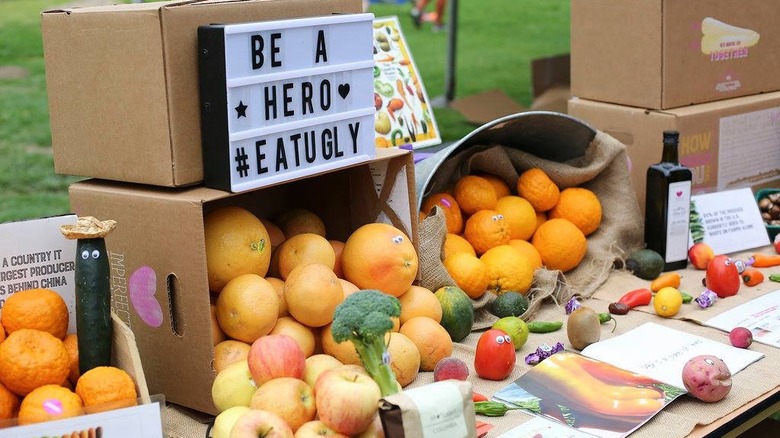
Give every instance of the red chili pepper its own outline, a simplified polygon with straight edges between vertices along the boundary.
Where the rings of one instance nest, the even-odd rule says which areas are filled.
[[[485,396],[481,394],[474,392],[472,394],[473,402],[486,401],[488,401],[488,398]]]
[[[652,291],[648,289],[645,288],[633,290],[623,295],[618,301],[620,303],[626,304],[629,308],[633,308],[638,306],[647,305],[651,302],[652,298]]]

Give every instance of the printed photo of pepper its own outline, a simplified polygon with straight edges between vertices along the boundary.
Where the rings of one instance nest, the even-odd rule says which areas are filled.
[[[651,378],[621,369],[609,364],[574,353],[564,351],[548,357],[507,387],[494,394],[494,399],[522,406],[533,406],[532,402],[536,401],[538,407],[528,410],[534,414],[541,415],[574,428],[603,437],[624,437],[651,418],[677,397],[685,393],[684,389],[674,387]]]

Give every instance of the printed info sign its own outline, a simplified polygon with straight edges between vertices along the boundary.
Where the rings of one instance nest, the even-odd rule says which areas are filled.
[[[373,70],[373,14],[346,14],[318,17],[225,25],[200,26],[198,30],[201,113],[205,185],[222,190],[241,192],[365,162],[375,157],[374,133]]]

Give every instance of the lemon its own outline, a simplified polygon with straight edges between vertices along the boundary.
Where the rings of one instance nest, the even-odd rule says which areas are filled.
[[[666,317],[671,317],[677,314],[681,307],[683,300],[682,295],[679,290],[673,287],[663,287],[655,295],[653,299],[653,305],[656,312],[659,316]]]

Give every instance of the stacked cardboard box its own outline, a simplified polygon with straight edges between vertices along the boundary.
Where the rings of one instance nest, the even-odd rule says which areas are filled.
[[[675,129],[680,132],[680,160],[694,171],[694,194],[749,186],[758,187],[775,184],[780,180],[780,92],[780,30],[776,25],[780,17],[780,9],[762,0],[694,0],[683,2],[668,0],[573,0],[571,4],[571,80],[573,97],[568,104],[568,113],[621,140],[628,148],[632,169],[632,180],[640,206],[644,208],[646,168],[661,159],[662,130]]]
[[[76,214],[116,220],[119,225],[105,241],[111,254],[112,307],[135,334],[150,393],[162,393],[168,401],[210,414],[217,414],[211,399],[211,385],[215,377],[211,299],[206,273],[204,215],[227,204],[241,206],[264,218],[271,218],[287,208],[302,207],[317,213],[325,222],[330,238],[345,240],[351,231],[368,222],[387,222],[405,231],[417,245],[417,220],[412,153],[397,149],[380,151],[370,161],[300,177],[238,194],[203,187],[203,167],[199,116],[197,26],[363,12],[360,0],[253,0],[197,1],[188,0],[46,11],[42,19],[55,165],[55,172],[96,178],[73,184],[70,189],[71,207]],[[134,309],[133,298],[140,299],[162,316],[151,325]],[[142,287],[134,278],[143,275]]]

